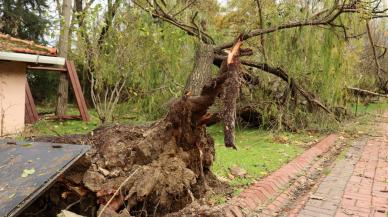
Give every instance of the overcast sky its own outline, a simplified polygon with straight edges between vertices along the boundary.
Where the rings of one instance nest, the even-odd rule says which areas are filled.
[[[226,6],[226,5],[228,1],[229,0],[218,0],[218,1],[222,6]],[[388,1],[388,0],[387,0],[387,1]]]

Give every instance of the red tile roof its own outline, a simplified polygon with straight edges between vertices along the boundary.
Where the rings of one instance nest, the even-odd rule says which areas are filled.
[[[20,53],[36,54],[41,55],[52,56],[56,56],[57,54],[57,49],[37,44],[36,43],[32,41],[24,40],[12,37],[8,35],[0,33],[0,51],[8,51]]]

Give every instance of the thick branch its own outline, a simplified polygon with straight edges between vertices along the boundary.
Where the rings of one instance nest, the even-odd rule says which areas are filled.
[[[108,32],[111,27],[115,16],[117,12],[119,6],[121,2],[121,0],[116,0],[112,5],[111,1],[108,6],[108,10],[105,15],[105,22],[103,27],[99,36],[98,43],[100,47],[103,43]]]
[[[263,16],[262,6],[260,0],[256,0],[257,5],[258,9],[259,19],[259,27],[260,29],[264,29]],[[266,59],[265,44],[265,40],[264,35],[260,35],[260,40],[261,48],[264,59],[265,61]]]
[[[305,90],[293,79],[289,77],[288,73],[284,70],[278,67],[273,67],[266,63],[257,63],[245,60],[241,60],[241,64],[252,67],[256,68],[274,75],[280,78],[284,81],[291,85],[304,97],[311,103],[321,108],[328,113],[332,113],[325,105],[315,98],[312,94]]]
[[[384,94],[382,94],[378,93],[363,89],[354,87],[347,87],[347,89],[357,93],[360,93],[368,95],[383,97],[388,98],[388,95]]]
[[[337,26],[333,23],[337,17],[344,13],[357,13],[361,10],[355,2],[352,3],[347,5],[340,6],[336,4],[332,9],[326,9],[319,12],[312,16],[308,19],[301,21],[292,22],[269,28],[265,29],[254,29],[247,32],[243,34],[243,41],[253,37],[260,36],[266,34],[272,33],[280,30],[299,27],[308,26],[330,25],[334,27]],[[385,13],[387,9],[379,11],[375,10],[372,11],[372,18],[380,18],[388,16],[381,13]],[[216,47],[216,50],[220,50],[228,48],[234,45],[233,41],[221,45]],[[318,18],[325,14],[327,14],[321,18]]]

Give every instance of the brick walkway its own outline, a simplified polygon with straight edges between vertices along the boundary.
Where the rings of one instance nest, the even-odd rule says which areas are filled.
[[[342,217],[388,217],[388,123],[382,123],[379,129],[384,131],[380,137],[372,137],[367,140],[355,142],[346,153],[344,159],[339,159],[335,164],[330,173],[321,183],[318,188],[311,196],[303,208],[297,216],[304,217],[327,217],[331,216]]]
[[[256,182],[245,190],[238,196],[233,198],[221,207],[223,216],[230,217],[254,217],[258,216],[269,217],[277,216],[288,217],[388,217],[388,122],[382,121],[376,124],[375,136],[370,135],[356,141],[348,148],[332,163],[344,143],[338,140],[338,136],[334,134],[328,136],[298,157],[267,177]],[[326,167],[327,163],[331,163],[331,167],[322,171],[322,168]],[[310,189],[310,193],[304,194],[306,189]],[[328,173],[324,178],[319,175]],[[318,183],[314,185],[315,179]],[[388,117],[388,112],[384,117]]]

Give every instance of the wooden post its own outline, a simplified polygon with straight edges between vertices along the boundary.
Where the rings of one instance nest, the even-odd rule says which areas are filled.
[[[70,80],[71,84],[73,88],[77,103],[78,108],[80,112],[81,117],[83,121],[90,121],[90,117],[88,114],[88,112],[86,104],[84,97],[75,67],[73,61],[66,61],[66,66],[67,70]]]
[[[29,123],[30,124],[34,123],[39,120],[39,118],[33,98],[31,92],[29,85],[27,80],[26,82],[25,89],[25,123]]]
[[[74,63],[73,61],[66,61],[65,68],[41,67],[43,66],[29,66],[28,69],[33,70],[38,70],[57,71],[61,73],[68,75],[71,85],[73,89],[77,104],[80,114],[80,116],[69,115],[65,115],[54,117],[56,119],[71,119],[80,118],[84,121],[90,121],[90,118],[83,93],[81,87]],[[26,123],[34,123],[39,119],[31,92],[27,81],[26,86],[26,97],[25,104],[26,102],[25,117]]]

